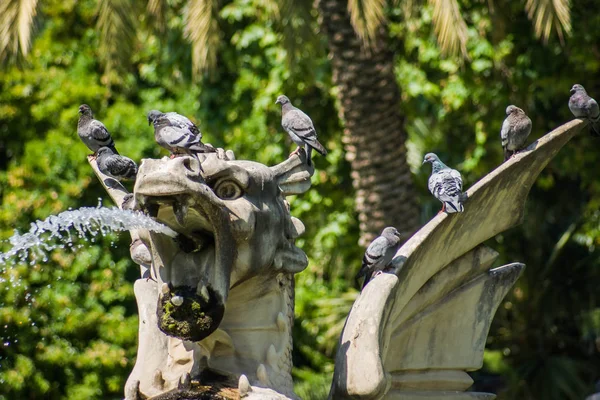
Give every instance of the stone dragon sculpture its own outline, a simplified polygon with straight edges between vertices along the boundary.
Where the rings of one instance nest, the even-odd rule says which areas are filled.
[[[179,232],[177,238],[141,231],[132,232],[132,258],[142,266],[142,278],[135,282],[134,289],[140,313],[138,358],[126,385],[126,399],[162,398],[171,391],[187,391],[198,396],[207,390],[218,398],[234,398],[241,393],[248,397],[294,398],[291,373],[292,327],[294,312],[293,274],[301,271],[309,264],[306,255],[294,245],[294,240],[305,231],[301,221],[291,216],[285,196],[302,193],[308,190],[313,169],[307,166],[303,152],[271,168],[255,162],[235,160],[232,152],[221,151],[199,156],[142,160],[132,196],[125,196],[126,192],[117,182],[101,175],[90,161],[116,202],[123,202],[124,207],[140,209]]]
[[[133,285],[140,313],[138,359],[125,387],[126,399],[295,399],[291,374],[292,329],[294,301],[294,276],[308,265],[307,257],[293,242],[305,230],[302,222],[291,216],[285,196],[307,192],[313,170],[306,165],[303,151],[272,168],[255,162],[235,160],[232,152],[219,149],[218,153],[189,157],[142,160],[132,196],[117,182],[101,174],[92,158],[89,162],[115,202],[126,208],[141,209],[179,233],[176,239],[144,231],[132,231],[131,258],[141,266],[142,277]],[[490,269],[498,254],[480,243],[521,222],[525,200],[537,176],[561,147],[585,126],[584,120],[575,120],[556,129],[490,173],[468,190],[469,199],[462,214],[436,216],[400,248],[393,262],[392,273],[378,275],[359,295],[348,317],[340,339],[330,399],[492,399],[494,395],[464,391],[473,383],[467,372],[481,367],[485,342],[494,313],[503,298],[518,277],[524,265],[517,263]]]

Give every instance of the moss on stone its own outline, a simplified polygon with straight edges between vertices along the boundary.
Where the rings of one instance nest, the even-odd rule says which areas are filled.
[[[238,380],[231,376],[225,376],[210,370],[204,370],[199,376],[192,380],[190,388],[177,388],[172,390],[150,398],[150,400],[236,400],[240,399],[239,391],[236,382]]]
[[[168,335],[187,340],[198,341],[203,339],[215,330],[218,326],[223,316],[224,311],[224,307],[218,300],[209,287],[209,302],[195,293],[195,289],[187,286],[173,287],[170,292],[164,295],[159,299],[158,310],[159,329]],[[171,298],[176,295],[181,296],[184,300],[182,306],[176,306],[171,302]]]
[[[157,396],[151,397],[150,400],[240,400],[239,392],[237,388],[222,388],[211,386],[196,385],[192,385],[192,388],[185,390],[175,389]]]

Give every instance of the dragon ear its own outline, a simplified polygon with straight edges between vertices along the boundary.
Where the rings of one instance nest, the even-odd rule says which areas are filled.
[[[310,179],[314,173],[314,168],[306,164],[306,155],[303,149],[300,149],[300,151],[283,162],[274,166],[270,167],[271,170],[275,176],[275,179],[284,196],[301,194],[307,191],[311,185],[311,181]]]
[[[286,272],[293,273],[298,273],[305,269],[308,265],[308,258],[304,252],[293,244],[285,240],[279,248],[278,248],[274,258],[274,265],[277,270],[281,269]]]

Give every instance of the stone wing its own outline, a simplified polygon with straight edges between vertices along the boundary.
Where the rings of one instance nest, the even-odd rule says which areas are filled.
[[[490,269],[497,256],[496,252],[480,243],[522,222],[525,200],[538,175],[557,152],[588,123],[581,120],[574,120],[549,133],[487,175],[469,189],[464,212],[459,214],[439,214],[423,227],[400,248],[392,262],[395,274],[380,274],[364,289],[353,305],[340,338],[330,398],[347,399],[492,399],[495,395],[464,391],[473,383],[466,371],[479,369],[482,365],[483,352],[490,325],[496,310],[502,299],[517,279],[525,265],[516,263]]]

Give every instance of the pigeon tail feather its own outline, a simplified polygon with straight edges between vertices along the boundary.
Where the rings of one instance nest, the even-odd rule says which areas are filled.
[[[112,141],[114,142],[106,147],[109,147],[115,155],[120,155],[115,146],[114,141]]]
[[[308,144],[305,145],[305,149],[307,160],[307,164],[309,167],[312,166],[312,161],[311,157],[312,153],[312,147]]]
[[[464,207],[461,201],[454,203],[455,202],[451,202],[447,201],[449,202],[444,202],[445,206],[445,212],[449,214],[453,213],[457,213],[464,212]]]
[[[367,273],[366,271],[365,278],[363,284],[362,289],[364,289],[371,279],[372,279],[374,271],[370,270]]]
[[[315,141],[310,144],[314,149],[322,155],[324,156],[327,155],[327,151],[324,147],[319,141],[315,139]]]
[[[591,120],[591,130],[592,136],[599,137],[600,137],[600,116],[594,120]]]
[[[196,153],[205,153],[216,152],[216,149],[201,142],[199,142],[194,144],[189,147],[189,150]]]

